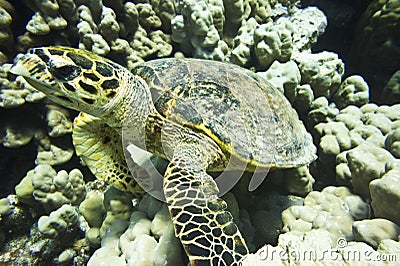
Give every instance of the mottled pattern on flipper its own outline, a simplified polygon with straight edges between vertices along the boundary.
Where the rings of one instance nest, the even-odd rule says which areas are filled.
[[[202,149],[193,144],[187,145],[183,144],[175,150],[174,156],[166,170],[164,184],[164,191],[172,218],[174,222],[176,235],[180,238],[183,245],[188,255],[192,265],[238,265],[242,258],[248,254],[248,250],[245,242],[233,220],[232,215],[226,210],[227,206],[225,201],[217,196],[218,188],[212,177],[208,175],[202,166],[207,165],[201,160],[202,156],[197,154]]]
[[[103,180],[119,189],[124,190],[142,192],[142,188],[137,184],[135,180],[142,179],[141,184],[150,187],[152,185],[147,183],[152,180],[147,176],[147,172],[137,167],[136,172],[133,172],[134,178],[132,176],[126,163],[121,144],[121,137],[114,130],[104,123],[100,119],[81,112],[74,122],[73,143],[77,154],[97,178]]]

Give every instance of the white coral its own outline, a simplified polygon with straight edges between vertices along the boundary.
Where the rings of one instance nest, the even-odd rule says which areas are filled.
[[[88,265],[97,265],[106,261],[112,261],[114,265],[180,265],[182,262],[182,250],[179,240],[175,237],[173,225],[166,205],[156,200],[149,195],[145,195],[138,207],[139,210],[132,213],[129,221],[118,220],[113,223],[102,238],[102,244],[101,248],[97,249],[90,259]]]
[[[386,172],[381,178],[371,181],[369,185],[370,192],[372,201],[371,204],[374,211],[375,216],[385,218],[400,224],[400,214],[398,210],[400,209],[400,167],[397,166],[392,168],[388,163],[386,166]]]
[[[368,85],[361,76],[354,75],[345,79],[340,85],[338,89],[334,95],[335,102],[340,109],[350,105],[354,105],[359,107],[369,102],[369,89]]]
[[[264,24],[259,25],[254,32],[254,45],[255,53],[259,63],[262,67],[266,68],[270,66],[275,59],[282,63],[287,62],[290,58],[292,54],[293,48],[293,39],[294,29],[292,23],[286,18],[280,18],[275,22],[271,22]]]
[[[344,73],[344,65],[342,61],[337,54],[330,52],[323,52],[316,54],[311,54],[307,52],[303,52],[295,55],[294,59],[298,64],[299,69],[301,74],[302,82],[310,84],[316,97],[324,96],[330,98],[336,91],[341,83],[341,78]]]
[[[331,233],[332,240],[342,237],[348,240],[353,240],[352,227],[354,220],[369,218],[370,212],[368,205],[358,196],[350,192],[349,188],[343,187],[327,187],[320,192],[316,191],[311,192],[304,198],[304,206],[292,206],[282,212],[282,220],[284,225],[283,229],[285,232],[294,231],[306,232],[312,229],[323,229]]]
[[[49,238],[55,238],[61,234],[65,232],[70,228],[74,226],[78,223],[78,214],[74,207],[66,204],[61,207],[55,211],[51,212],[49,216],[41,216],[38,221],[38,228],[41,233],[45,236]]]
[[[46,209],[48,211],[54,210],[60,207],[64,204],[68,204],[77,205],[83,200],[86,194],[85,182],[84,182],[82,173],[77,168],[68,173],[66,171],[62,170],[57,173],[50,165],[37,165],[31,174],[26,177],[31,180],[31,185],[33,188],[32,194],[35,200],[39,201]],[[25,184],[29,186],[28,180]]]

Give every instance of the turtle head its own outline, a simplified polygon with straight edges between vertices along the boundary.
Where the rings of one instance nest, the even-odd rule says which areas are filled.
[[[100,116],[104,115],[107,108],[116,96],[118,88],[122,87],[124,73],[127,72],[123,67],[99,56],[83,50],[66,47],[41,47],[29,49],[27,53],[18,59],[10,70],[11,73],[23,76],[27,82],[35,88],[44,93],[53,101],[63,106],[88,113],[96,116]]]

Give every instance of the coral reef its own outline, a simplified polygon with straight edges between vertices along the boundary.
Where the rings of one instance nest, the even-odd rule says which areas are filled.
[[[55,211],[51,212],[49,216],[41,216],[38,221],[38,229],[45,237],[50,238],[55,238],[61,234],[66,232],[68,228],[72,227],[76,225],[78,221],[78,214],[72,206],[64,204],[59,208]]]
[[[101,239],[101,247],[97,249],[89,261],[87,265],[98,265],[102,263],[110,263],[118,265],[182,265],[182,255],[183,251],[178,240],[175,236],[172,222],[169,216],[169,212],[165,203],[160,202],[148,195],[146,195],[140,202],[138,206],[138,210],[131,212],[129,220],[119,220],[112,223],[105,234]]]
[[[267,68],[276,60],[280,62],[285,62],[289,60],[292,54],[293,48],[293,37],[294,31],[292,23],[286,18],[280,18],[275,22],[271,22],[261,25],[255,29],[254,34],[254,48],[256,56],[261,67]]]
[[[69,112],[62,107],[51,104],[46,104],[32,108],[37,116],[28,117],[22,113],[14,112],[14,119],[2,124],[4,134],[1,138],[1,142],[4,147],[11,148],[16,148],[24,146],[34,140],[37,146],[37,152],[36,163],[47,163],[53,165],[62,164],[70,160],[73,154],[73,149],[68,135],[72,132],[72,123]],[[27,103],[37,103],[44,99],[45,95],[35,89],[19,76],[14,80],[8,80],[6,76],[7,69],[12,65],[4,63],[1,67],[4,74],[0,81],[1,86],[0,97],[0,107],[8,109],[19,107]],[[41,123],[40,112],[42,112],[45,119]]]
[[[296,60],[301,74],[302,82],[310,85],[313,90],[315,97],[319,97],[324,96],[330,98],[336,91],[341,83],[341,77],[344,73],[344,66],[343,62],[339,59],[337,54],[330,52],[323,52],[316,54],[311,54],[307,52],[297,54],[295,60]]]
[[[379,178],[386,172],[386,164],[394,161],[396,157],[396,131],[398,123],[399,113],[399,105],[385,106],[378,106],[374,104],[365,104],[359,107],[354,105],[350,105],[332,115],[330,120],[326,114],[325,117],[328,121],[322,121],[314,126],[316,134],[316,139],[319,143],[319,156],[320,160],[327,168],[333,170],[336,166],[336,181],[340,184],[348,185],[353,188],[358,193],[364,197],[369,198],[369,182],[374,179]],[[321,112],[326,109],[326,105],[313,109],[309,114],[314,116],[317,109]]]
[[[400,225],[400,216],[397,211],[400,203],[399,183],[400,173],[400,168],[387,163],[385,175],[384,173],[381,178],[374,179],[369,185],[371,198],[371,205],[374,211],[375,217],[382,217],[390,220]]]
[[[22,77],[18,77],[14,80],[7,79],[7,75],[8,71],[12,64],[2,64],[0,68],[0,83],[2,89],[0,95],[0,107],[5,108],[14,108],[22,105],[27,102],[28,103],[34,103],[41,100],[46,96],[41,92],[40,92],[35,89],[25,81]]]
[[[347,78],[342,82],[337,90],[334,94],[333,98],[335,102],[340,109],[350,105],[354,105],[360,107],[360,106],[369,102],[369,89],[368,85],[361,76],[354,75]]]
[[[400,70],[397,70],[391,77],[384,88],[382,94],[381,99],[380,99],[382,103],[387,104],[394,104],[400,102]]]
[[[398,1],[394,0],[375,0],[370,2],[368,7],[363,14],[357,24],[354,38],[352,54],[362,74],[375,74],[370,76],[371,83],[377,84],[371,92],[373,99],[379,99],[383,88],[381,86],[384,84],[385,78],[389,78],[392,74],[400,68],[400,62],[399,64],[400,54],[398,48],[400,44],[400,18],[399,11],[400,5]]]
[[[34,200],[40,202],[47,211],[51,211],[59,208],[65,204],[70,204],[77,205],[84,200],[86,193],[85,183],[82,174],[77,168],[68,173],[64,170],[59,171],[58,174],[50,165],[40,164],[30,171],[29,171],[20,184],[16,186],[16,194],[19,199],[28,203],[32,202]]]
[[[330,233],[333,241],[339,238],[344,238],[347,240],[353,240],[352,227],[353,222],[359,220],[369,218],[370,214],[370,207],[359,196],[355,195],[346,187],[330,187],[324,188],[321,192],[317,191],[310,192],[305,198],[302,206],[292,206],[282,212],[283,230],[285,232],[293,231],[306,232],[315,229],[323,229]]]
[[[13,21],[13,19],[16,15],[16,11],[13,5],[8,2],[4,0],[0,4],[0,63],[2,64],[6,62],[11,59],[9,56],[11,51],[14,44],[14,35],[12,31],[11,25]]]
[[[353,227],[353,232],[355,240],[364,242],[377,249],[381,241],[389,239],[393,240],[397,240],[400,233],[400,227],[394,223],[390,221],[385,219],[378,218],[374,219],[354,222]]]
[[[372,0],[357,26],[353,53],[364,75],[346,73],[344,64],[338,54],[313,48],[327,27],[327,17],[316,7],[298,8],[296,1],[211,0],[153,1],[93,1],[65,0],[25,1],[25,4],[2,0],[0,4],[0,125],[2,130],[0,167],[7,190],[2,190],[0,202],[0,264],[62,265],[95,265],[104,264],[127,265],[178,265],[188,263],[182,247],[175,235],[166,205],[147,195],[142,197],[120,191],[92,178],[87,169],[78,163],[71,140],[71,135],[75,113],[47,101],[44,94],[37,91],[21,77],[10,75],[11,61],[32,46],[63,45],[85,49],[106,57],[130,69],[150,59],[166,57],[194,57],[225,61],[251,69],[267,80],[287,97],[313,136],[318,149],[318,161],[309,167],[273,171],[256,191],[249,193],[246,177],[224,198],[252,253],[243,264],[308,265],[320,262],[291,255],[312,250],[319,256],[327,251],[335,251],[336,257],[324,258],[324,263],[350,264],[356,262],[346,255],[352,252],[367,252],[371,257],[400,260],[400,128],[398,37],[399,5],[395,0]],[[390,79],[378,87],[371,77],[383,73]],[[336,25],[343,23],[337,16],[328,20]],[[272,252],[281,253],[283,257],[265,257]],[[359,260],[360,265],[370,263],[365,257]],[[386,105],[372,103],[377,98]]]

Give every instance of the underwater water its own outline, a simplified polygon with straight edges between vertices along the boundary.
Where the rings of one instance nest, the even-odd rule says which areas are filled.
[[[233,188],[224,190],[223,200],[248,249],[248,255],[239,255],[242,265],[295,264],[312,264],[341,265],[358,263],[395,265],[400,263],[400,36],[399,1],[298,1],[288,0],[266,1],[212,1],[204,0],[160,1],[130,0],[124,1],[47,0],[43,1],[0,1],[0,125],[2,130],[0,152],[0,265],[186,265],[194,258],[194,251],[185,251],[179,238],[175,236],[177,222],[172,221],[167,204],[158,200],[164,197],[162,189],[152,194],[134,190],[122,191],[98,178],[107,179],[111,184],[117,178],[111,170],[115,163],[125,175],[130,164],[124,161],[121,140],[112,125],[93,128],[85,125],[92,117],[78,116],[84,105],[55,104],[51,97],[38,90],[38,85],[9,70],[32,47],[65,46],[88,51],[117,63],[139,76],[152,77],[148,69],[137,70],[151,60],[170,57],[206,59],[231,63],[256,73],[252,81],[244,82],[233,70],[219,69],[223,77],[213,85],[198,83],[199,93],[213,86],[226,105],[214,102],[212,107],[234,107],[231,95],[219,87],[230,82],[245,86],[264,79],[288,99],[287,106],[277,95],[264,105],[290,118],[270,126],[273,132],[261,139],[251,127],[252,118],[268,111],[255,108],[244,114],[235,136],[224,136],[224,128],[200,124],[190,128],[226,151],[230,140],[241,140],[242,132],[249,144],[235,150],[246,163],[256,161],[257,153],[284,159],[303,144],[296,130],[310,133],[316,149],[316,160],[301,166],[270,170],[253,192],[248,189],[254,173],[225,172],[224,178]],[[85,72],[85,82],[92,84],[120,76],[100,68],[102,61],[86,68],[98,72]],[[175,78],[179,91],[185,70],[172,68],[167,77],[157,76],[154,86],[164,86],[157,79]],[[139,163],[148,170],[149,165],[163,174],[169,162],[152,156],[149,161]],[[288,141],[285,150],[259,151],[257,141],[276,141],[276,147]],[[215,231],[211,233],[202,227],[207,245],[225,242]],[[264,98],[243,94],[241,99],[261,105]],[[92,161],[86,157],[93,150],[104,147],[110,142],[112,149],[98,152]],[[174,105],[173,101],[165,100],[165,105],[157,106],[165,116]],[[314,149],[303,149],[300,158],[313,157]],[[237,264],[217,250],[217,257],[229,264]],[[208,64],[203,78],[217,77],[216,73],[205,74],[213,64]],[[123,160],[121,165],[112,160],[102,164],[109,156]],[[305,128],[295,124],[294,109]],[[195,150],[180,151],[184,154],[197,154],[199,150]],[[81,84],[77,83],[70,91],[72,96]],[[60,74],[60,80],[71,74],[67,71]],[[183,114],[190,116],[192,109],[185,109]],[[155,140],[150,146],[154,149],[160,142]],[[209,174],[218,180],[220,172]],[[136,184],[130,176],[125,183]],[[222,249],[229,249],[232,245],[224,243]],[[213,113],[216,122],[223,118]],[[158,183],[161,187],[163,176],[159,175]],[[189,225],[190,215],[182,222]],[[49,55],[40,54],[44,62]],[[293,135],[285,123],[292,125]],[[102,87],[114,89],[110,83]],[[202,156],[209,151],[199,149]],[[75,60],[81,67],[85,62]],[[166,150],[176,147],[173,143]],[[207,183],[206,188],[215,188]]]

